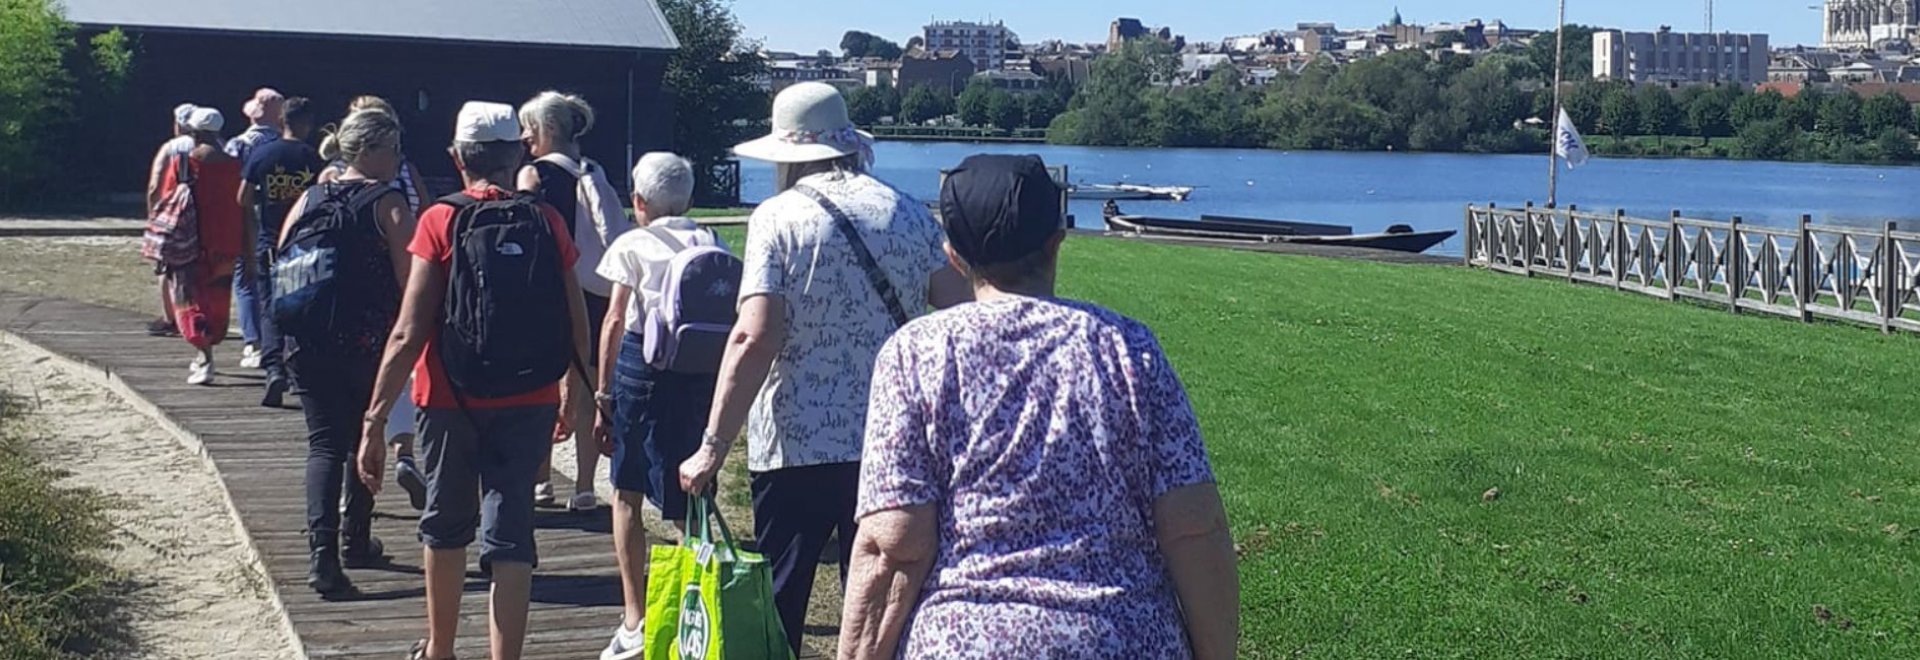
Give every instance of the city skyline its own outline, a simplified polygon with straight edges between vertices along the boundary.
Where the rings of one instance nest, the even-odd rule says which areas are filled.
[[[823,49],[836,50],[841,35],[848,30],[867,31],[903,44],[933,20],[1003,21],[1027,43],[1056,38],[1074,42],[1104,42],[1110,21],[1121,16],[1138,18],[1150,26],[1167,25],[1190,40],[1207,41],[1277,29],[1290,29],[1295,23],[1329,21],[1346,28],[1372,27],[1387,22],[1397,8],[1409,22],[1426,24],[1474,19],[1501,20],[1514,27],[1550,29],[1555,21],[1556,0],[1363,0],[1335,5],[1294,1],[1215,0],[1205,12],[1183,12],[1164,3],[1144,0],[1113,0],[1101,3],[1036,3],[1013,0],[978,0],[959,8],[939,3],[903,3],[896,0],[844,0],[825,12],[821,6],[784,0],[735,0],[733,8],[748,38],[762,40],[768,49],[807,52]],[[1756,0],[1735,3],[1723,0],[1715,6],[1715,31],[1768,33],[1776,46],[1819,45],[1823,21],[1817,0]],[[1686,33],[1705,29],[1705,1],[1676,3],[1653,0],[1569,0],[1567,21],[1648,32],[1666,24]]]

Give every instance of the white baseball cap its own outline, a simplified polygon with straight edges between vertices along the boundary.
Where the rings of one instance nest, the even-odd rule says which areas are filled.
[[[522,130],[513,106],[507,104],[477,101],[467,101],[458,113],[454,137],[454,142],[518,142],[522,136]]]
[[[186,125],[190,129],[197,132],[203,132],[207,131],[218,132],[224,128],[224,117],[217,109],[202,107],[194,109]]]
[[[184,103],[175,107],[173,111],[174,123],[180,126],[184,126],[188,125],[192,118],[194,112],[199,107],[191,103]]]

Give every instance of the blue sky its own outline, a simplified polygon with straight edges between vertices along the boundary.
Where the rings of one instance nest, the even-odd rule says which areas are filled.
[[[1556,8],[1555,0],[1318,0],[1203,0],[1180,2],[1161,0],[963,0],[959,2],[918,0],[734,0],[733,8],[750,38],[763,39],[769,48],[809,52],[836,48],[841,35],[848,29],[863,29],[903,43],[930,20],[1003,20],[1027,42],[1058,38],[1074,41],[1104,41],[1109,21],[1118,16],[1138,17],[1151,26],[1168,25],[1190,39],[1215,40],[1225,36],[1254,33],[1306,21],[1335,21],[1343,27],[1372,27],[1389,19],[1396,5],[1409,21],[1425,23],[1499,18],[1516,27],[1547,28],[1554,24]],[[1821,27],[1820,0],[1721,0],[1716,3],[1715,30],[1769,33],[1775,45],[1818,44]],[[1666,23],[1692,32],[1705,28],[1705,3],[1680,0],[1569,0],[1568,21],[1648,31]]]

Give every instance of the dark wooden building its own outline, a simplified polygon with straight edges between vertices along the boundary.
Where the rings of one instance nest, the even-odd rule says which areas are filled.
[[[446,155],[457,110],[468,99],[518,104],[547,88],[582,95],[594,106],[598,120],[583,142],[584,154],[624,173],[639,153],[670,148],[673,107],[660,85],[666,62],[679,43],[653,0],[339,0],[289,3],[230,0],[63,0],[70,20],[80,27],[82,39],[117,26],[136,39],[137,54],[125,121],[94,129],[114,132],[113,153],[100,153],[100,166],[116,170],[129,191],[141,189],[153,149],[169,135],[170,109],[183,101],[218,108],[227,118],[228,136],[248,127],[241,107],[257,87],[272,87],[289,96],[306,96],[317,102],[322,125],[340,120],[350,99],[368,93],[388,98],[402,117],[407,154],[436,188],[458,185],[451,159]]]

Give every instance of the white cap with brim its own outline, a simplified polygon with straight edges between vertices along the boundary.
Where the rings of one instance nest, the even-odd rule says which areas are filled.
[[[177,106],[173,109],[174,124],[185,127],[191,121],[193,113],[199,108],[195,104],[189,103],[184,103]]]
[[[829,160],[855,154],[871,159],[872,136],[856,127],[849,117],[845,100],[836,88],[823,83],[807,82],[788,87],[774,99],[771,118],[772,130],[769,135],[738,145],[732,150],[740,157],[776,163],[802,163]]]
[[[186,123],[186,127],[196,132],[218,132],[224,128],[224,117],[217,109],[201,107],[194,109]]]
[[[455,142],[485,143],[490,142],[518,142],[522,136],[522,131],[513,106],[501,103],[470,101],[464,104],[458,114],[454,137]]]

